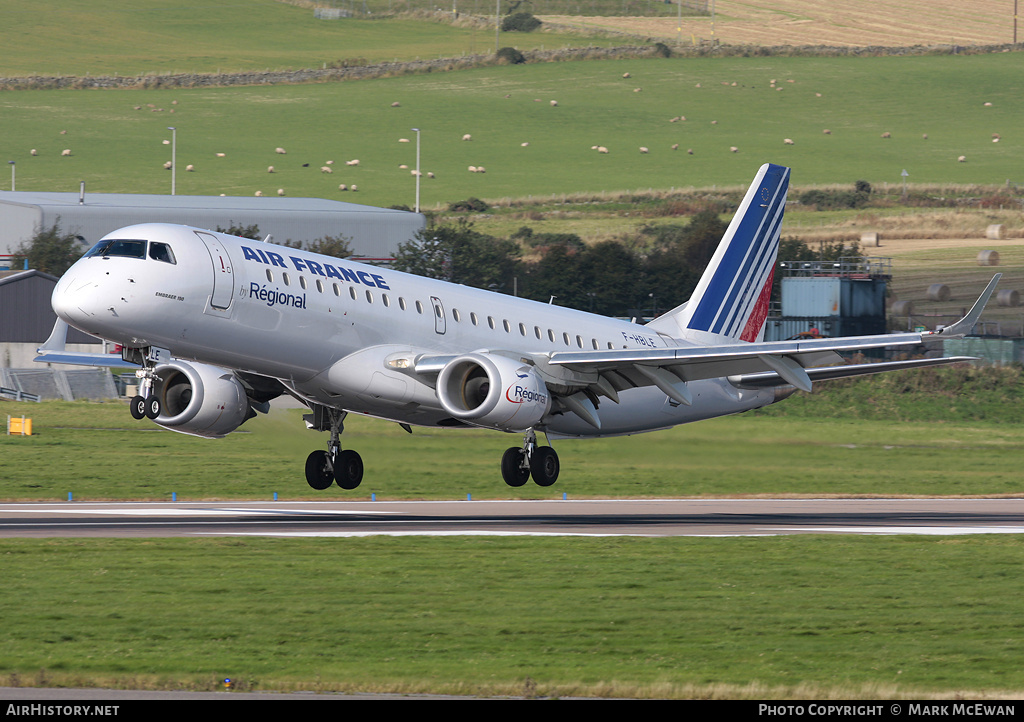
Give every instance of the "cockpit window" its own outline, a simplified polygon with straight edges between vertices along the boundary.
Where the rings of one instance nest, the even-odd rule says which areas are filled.
[[[176,264],[175,258],[172,250],[168,244],[159,242],[150,242],[149,247],[149,257],[155,260],[171,264]]]
[[[147,240],[106,239],[99,242],[86,254],[86,257],[100,256],[103,257],[127,257],[144,259],[146,255]]]

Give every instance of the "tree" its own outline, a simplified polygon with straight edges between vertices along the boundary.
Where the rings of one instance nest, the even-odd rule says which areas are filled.
[[[399,245],[393,265],[396,270],[480,288],[509,291],[519,265],[519,246],[509,239],[498,239],[474,230],[471,222],[460,218],[454,224],[429,227],[421,230],[409,241]]]
[[[83,248],[76,233],[62,233],[59,228],[59,217],[50,229],[40,229],[29,239],[21,243],[12,255],[12,267],[19,268],[25,266],[25,261],[28,260],[28,267],[59,277],[82,256]]]
[[[314,253],[339,258],[346,258],[352,255],[352,251],[349,243],[350,239],[342,235],[336,236],[326,236],[306,242],[288,240],[284,242],[284,246],[293,248],[304,249]]]

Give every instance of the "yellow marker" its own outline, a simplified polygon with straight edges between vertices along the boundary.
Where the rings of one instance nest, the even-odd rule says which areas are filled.
[[[8,420],[7,431],[8,435],[14,434],[27,436],[32,434],[32,422],[31,418],[21,417],[20,419],[8,416]]]

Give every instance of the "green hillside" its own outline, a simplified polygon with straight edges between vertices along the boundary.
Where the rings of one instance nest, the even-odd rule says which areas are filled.
[[[18,190],[76,190],[83,179],[91,192],[170,192],[170,173],[162,168],[170,156],[168,125],[178,128],[179,194],[275,194],[337,198],[378,205],[414,202],[415,128],[422,129],[421,168],[437,177],[422,180],[422,204],[428,208],[471,196],[494,198],[601,191],[745,184],[763,161],[792,165],[794,185],[849,183],[862,178],[879,187],[901,183],[904,168],[913,183],[1001,183],[1022,178],[1019,163],[1024,144],[1019,122],[1023,93],[1017,53],[960,57],[637,59],[519,65],[341,83],[175,90],[19,91],[0,94],[4,125],[0,157],[17,161]],[[339,183],[358,185],[358,194],[338,192]],[[319,171],[332,159],[333,174]],[[485,167],[486,173],[471,173],[468,166]],[[358,158],[358,168],[343,165]]]

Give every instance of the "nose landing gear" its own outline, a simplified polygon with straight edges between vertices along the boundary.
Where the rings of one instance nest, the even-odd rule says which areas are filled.
[[[551,486],[557,479],[560,468],[558,456],[551,446],[537,446],[535,430],[530,429],[524,438],[523,448],[511,447],[504,452],[501,463],[502,476],[506,484],[512,487],[522,487],[532,476],[536,484],[543,487]]]

